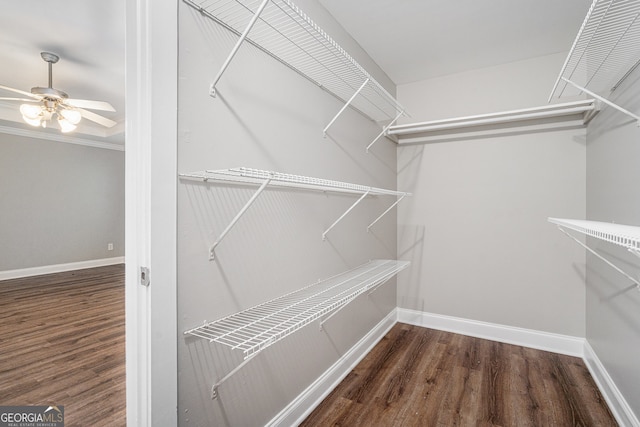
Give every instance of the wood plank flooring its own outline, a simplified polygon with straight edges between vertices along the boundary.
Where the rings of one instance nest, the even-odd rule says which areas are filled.
[[[308,417],[300,426],[421,426],[617,426],[616,422],[581,359],[542,351],[398,323],[337,387]]]
[[[124,265],[115,265],[25,278],[0,281],[0,405],[64,405],[66,426],[125,426],[125,342]]]

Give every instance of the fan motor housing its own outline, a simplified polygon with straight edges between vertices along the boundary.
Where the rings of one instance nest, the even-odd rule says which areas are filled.
[[[31,88],[31,93],[38,95],[54,100],[66,99],[68,98],[68,94],[60,90],[54,88],[48,87],[35,87]]]

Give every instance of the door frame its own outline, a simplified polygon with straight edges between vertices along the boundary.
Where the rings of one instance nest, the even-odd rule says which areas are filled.
[[[126,2],[126,117],[125,186],[125,274],[127,426],[160,426],[175,427],[177,423],[177,336],[176,287],[177,263],[176,251],[177,115],[177,56],[178,2],[174,0],[134,0]],[[147,268],[148,287],[141,282],[141,268]]]

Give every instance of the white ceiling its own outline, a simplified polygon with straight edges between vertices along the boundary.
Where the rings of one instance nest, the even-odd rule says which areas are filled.
[[[437,76],[490,66],[569,50],[592,0],[319,0],[382,68],[397,85]],[[118,143],[124,143],[125,21],[125,0],[90,1],[86,0],[30,0],[6,2],[0,15],[0,84],[28,91],[32,86],[47,86],[47,65],[40,57],[40,51],[49,51],[59,54],[62,59],[53,67],[53,86],[68,93],[73,98],[103,100],[116,107],[117,113],[100,113],[120,123],[114,130],[105,132],[103,128],[84,119],[75,133]],[[0,126],[29,127],[22,122],[15,103],[0,102]],[[1,90],[0,96],[14,96]]]
[[[318,0],[378,64],[397,85],[439,76],[561,52],[569,50],[591,4],[590,0]]]
[[[103,0],[99,1],[73,0],[56,1],[49,0],[5,1],[0,18],[0,84],[29,92],[33,86],[46,87],[48,82],[47,64],[40,56],[40,52],[49,51],[60,55],[60,61],[53,65],[53,87],[66,92],[71,98],[107,101],[115,107],[116,113],[94,111],[120,123],[110,130],[83,119],[73,135],[117,143],[124,143],[125,100],[124,95],[125,73],[125,0]],[[0,125],[39,130],[22,123],[21,116],[17,110],[19,102],[0,102]],[[22,97],[16,93],[0,90],[0,97]],[[43,130],[58,134],[58,130]]]

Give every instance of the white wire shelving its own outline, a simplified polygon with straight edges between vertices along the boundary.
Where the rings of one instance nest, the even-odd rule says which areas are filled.
[[[242,44],[246,41],[255,46],[341,100],[346,103],[343,107],[323,130],[325,136],[328,129],[349,105],[375,122],[391,121],[387,127],[406,114],[404,108],[359,64],[305,13],[289,0],[182,0],[187,4],[197,10],[203,15],[217,22],[240,37],[212,83],[210,90],[211,95],[215,96],[217,84]],[[383,130],[369,147],[385,134]]]
[[[408,261],[386,260],[373,260],[351,270],[307,286],[288,294],[212,322],[206,322],[201,326],[185,331],[184,334],[204,339],[224,345],[234,350],[241,350],[244,354],[244,362],[215,384],[212,389],[212,398],[217,397],[217,387],[244,366],[252,356],[314,321],[320,319],[324,322],[332,315],[359,296],[367,292],[372,292],[410,264]]]
[[[615,108],[640,122],[639,116],[617,105],[605,98],[640,64],[640,0],[594,0],[580,29],[551,92],[549,99],[563,96],[569,85]]]
[[[390,211],[404,198],[412,195],[410,193],[324,179],[242,167],[219,170],[208,170],[178,174],[182,178],[200,180],[206,182],[217,181],[259,185],[258,189],[223,231],[210,248],[209,255],[211,260],[215,259],[215,249],[233,227],[260,195],[269,185],[318,191],[347,193],[361,196],[339,218],[322,233],[322,239],[326,240],[327,233],[332,229],[367,196],[393,196],[397,199],[380,215],[368,225],[367,231]]]
[[[525,122],[560,117],[570,119],[575,116],[581,116],[583,123],[587,123],[598,113],[598,107],[593,99],[548,105],[537,107],[484,114],[423,122],[390,126],[387,131],[387,135],[398,138],[419,134],[426,134],[434,132],[457,132],[469,128],[492,125],[497,126],[518,122]]]
[[[640,227],[595,221],[568,219],[552,218],[548,218],[549,222],[556,224],[561,231],[572,239],[581,246],[599,258],[610,266],[633,282],[640,291],[640,282],[635,278],[628,274],[611,262],[566,231],[571,230],[624,248],[640,258]]]

